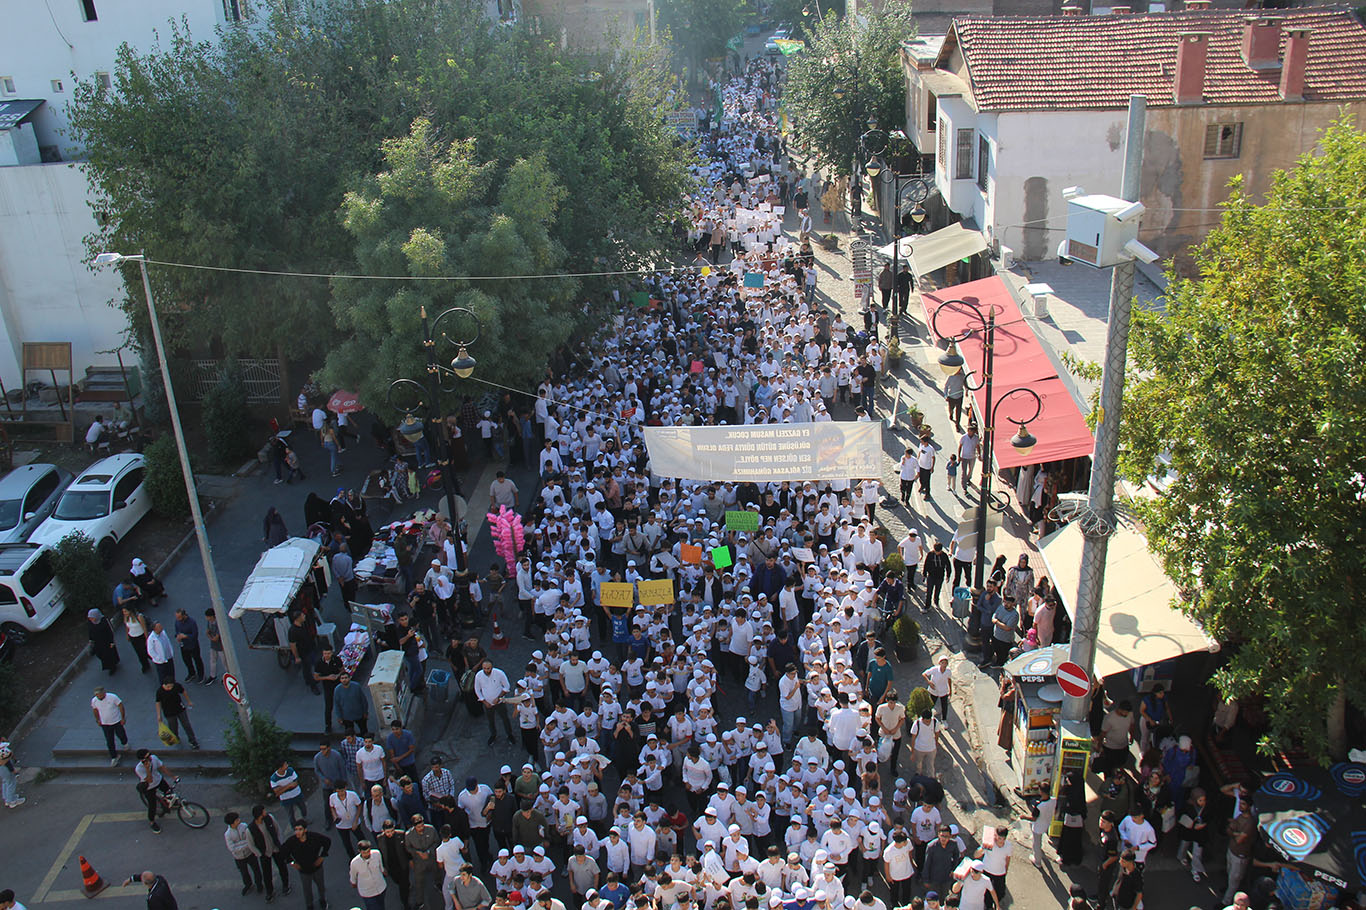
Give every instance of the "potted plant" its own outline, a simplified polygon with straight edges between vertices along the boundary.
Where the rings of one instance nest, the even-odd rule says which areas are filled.
[[[898,336],[893,332],[890,337],[887,346],[885,362],[886,371],[890,371],[899,367],[902,355],[902,349],[900,345]]]
[[[922,410],[916,404],[912,404],[908,412],[912,427],[918,430],[922,424],[924,415]]]
[[[906,704],[906,715],[907,719],[918,718],[925,712],[934,710],[934,699],[926,687],[921,686],[912,690]]]
[[[905,562],[898,550],[892,549],[884,558],[881,563],[882,572],[884,576],[903,576],[905,571]],[[886,534],[885,529],[879,529],[884,534],[884,547],[891,535]]]
[[[918,623],[907,616],[902,615],[892,626],[895,651],[898,661],[905,662],[914,659],[917,655],[920,638],[920,628]]]

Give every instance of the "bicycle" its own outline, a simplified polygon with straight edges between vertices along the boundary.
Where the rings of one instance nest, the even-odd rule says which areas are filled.
[[[168,791],[155,790],[158,802],[157,817],[168,815],[174,809],[183,824],[194,829],[201,829],[207,826],[209,819],[208,810],[201,804],[183,798],[173,789],[180,779],[176,778],[172,782],[172,789]]]

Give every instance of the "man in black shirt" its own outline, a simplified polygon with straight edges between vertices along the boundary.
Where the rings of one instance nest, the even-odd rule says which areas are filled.
[[[183,724],[191,748],[198,750],[200,746],[188,716],[188,708],[193,707],[183,686],[172,679],[165,679],[156,692],[157,712],[158,721],[166,724],[172,732],[179,736],[179,727]]]
[[[294,823],[294,835],[281,844],[281,851],[299,873],[307,910],[314,910],[313,893],[316,889],[318,901],[325,907],[327,903],[324,879],[323,864],[330,851],[330,838],[325,834],[309,831],[307,819],[300,819]]]
[[[899,270],[895,277],[896,301],[896,315],[900,316],[906,314],[908,307],[909,297],[912,286],[912,276],[908,263],[902,262]]]
[[[923,568],[926,586],[926,595],[923,610],[928,612],[932,604],[938,608],[943,585],[951,568],[948,555],[943,552],[943,543],[935,542],[931,551],[926,554]]]
[[[320,685],[324,699],[325,718],[325,732],[332,732],[332,722],[334,693],[344,668],[340,658],[336,656],[330,646],[325,645],[318,660],[313,664],[313,672],[316,682]]]
[[[1143,893],[1143,874],[1136,861],[1136,854],[1131,850],[1125,850],[1119,857],[1119,876],[1111,891],[1115,910],[1136,910],[1142,901]]]
[[[1101,858],[1097,874],[1098,878],[1098,893],[1103,896],[1109,893],[1119,869],[1120,839],[1117,828],[1115,813],[1108,809],[1101,813],[1099,823]]]
[[[301,611],[293,616],[292,623],[288,633],[288,644],[295,664],[299,666],[305,682],[314,694],[321,694],[318,684],[313,677],[312,670],[315,659],[317,635],[308,612]]]

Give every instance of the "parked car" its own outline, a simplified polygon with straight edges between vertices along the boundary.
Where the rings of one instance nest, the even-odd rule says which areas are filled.
[[[786,29],[777,29],[766,41],[764,50],[767,55],[772,56],[779,56],[783,53],[777,41],[786,40],[790,38],[790,32]]]
[[[81,532],[92,540],[106,565],[112,561],[114,548],[150,510],[150,497],[144,486],[145,463],[142,454],[121,453],[101,460],[83,471],[62,494],[51,516],[45,520],[29,538],[31,542],[53,545],[72,532]]]
[[[48,546],[28,542],[0,544],[0,629],[13,644],[23,643],[27,633],[46,629],[63,612],[65,604],[65,590],[55,576]]]
[[[29,464],[14,469],[0,480],[0,544],[25,541],[39,525],[52,514],[61,492],[70,484],[72,477],[70,473],[52,464]]]

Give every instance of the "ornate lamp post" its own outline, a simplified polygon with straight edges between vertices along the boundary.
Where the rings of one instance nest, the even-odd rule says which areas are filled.
[[[390,384],[387,397],[391,407],[406,415],[414,415],[425,411],[429,422],[440,420],[439,396],[442,391],[454,392],[456,380],[470,378],[478,364],[467,350],[480,338],[481,324],[477,314],[465,307],[450,307],[430,321],[424,306],[421,311],[423,343],[427,355],[426,384],[405,378],[396,379]],[[461,545],[456,547],[457,568],[463,571],[466,567],[463,534],[459,532],[459,520],[455,500],[458,492],[450,446],[439,429],[435,436],[438,442],[437,458],[449,516]],[[472,335],[453,336],[441,328],[445,324],[453,328],[460,317],[473,325]],[[448,366],[438,360],[438,340],[443,347],[455,350],[456,354]]]
[[[1038,418],[1042,410],[1042,399],[1031,389],[1019,386],[1008,391],[993,401],[994,335],[996,328],[994,307],[984,308],[967,300],[947,300],[936,310],[931,320],[931,328],[935,335],[950,341],[947,350],[937,359],[945,375],[954,375],[962,371],[965,363],[957,345],[978,331],[982,332],[984,353],[983,378],[980,384],[967,386],[973,391],[984,389],[983,415],[985,419],[981,459],[982,469],[975,526],[976,546],[974,585],[980,587],[986,578],[984,565],[988,507],[1003,511],[1006,503],[992,500],[991,488],[993,473],[992,465],[996,416],[999,405],[1012,396],[1023,395],[1032,398],[1035,406],[1032,414],[1026,419],[1006,418],[1019,427],[1010,444],[1021,454],[1028,454],[1038,442],[1028,430],[1028,423]],[[937,322],[942,313],[950,309],[967,313],[976,319],[980,328],[968,327],[955,336],[947,337],[938,331]]]

